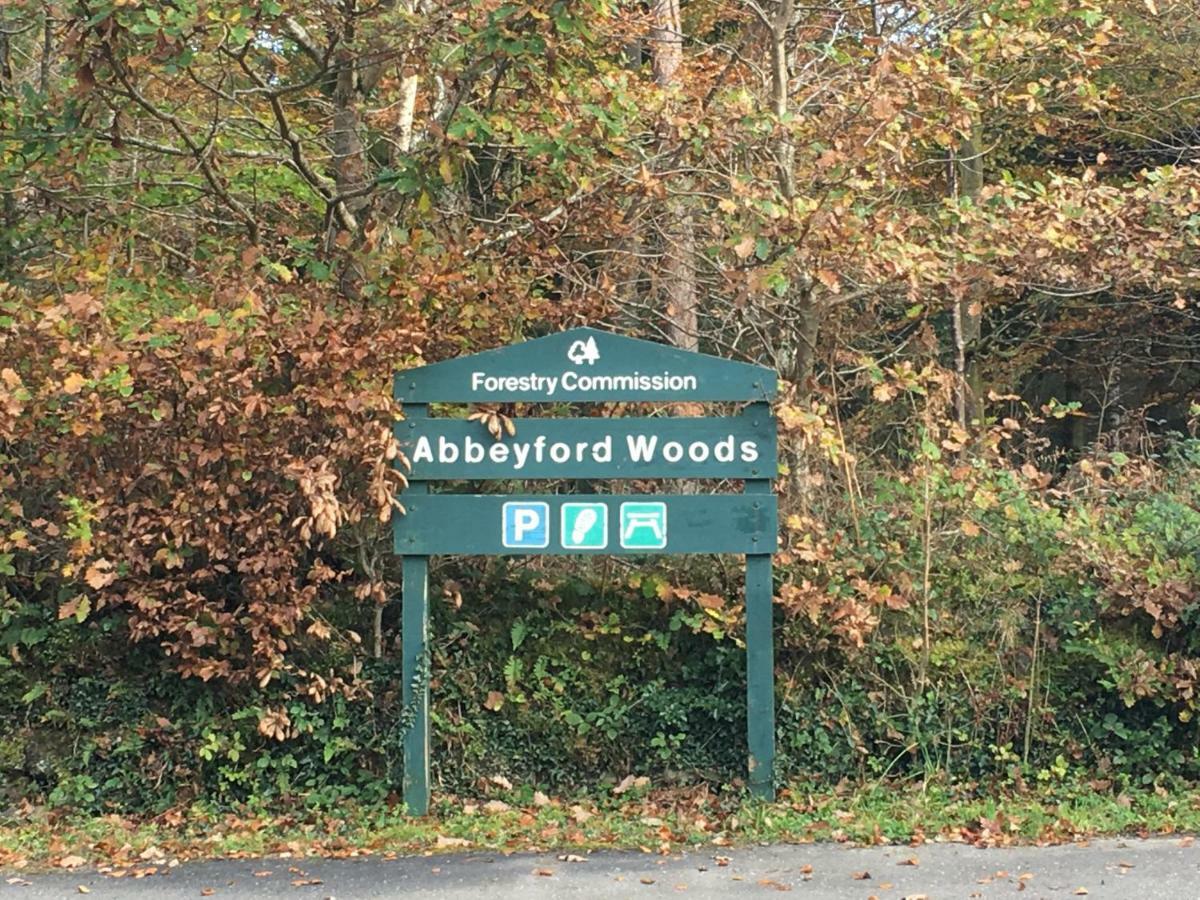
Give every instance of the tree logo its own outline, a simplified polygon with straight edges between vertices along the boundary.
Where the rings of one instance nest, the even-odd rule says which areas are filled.
[[[588,337],[586,341],[582,340],[577,340],[572,343],[567,353],[567,358],[577,366],[586,362],[592,366],[600,357],[594,337]]]

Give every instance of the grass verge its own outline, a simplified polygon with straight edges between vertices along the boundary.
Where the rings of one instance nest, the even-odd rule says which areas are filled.
[[[396,855],[447,852],[466,848],[503,852],[562,849],[574,853],[603,848],[638,849],[651,853],[668,853],[688,847],[722,847],[764,842],[920,843],[929,840],[951,840],[983,845],[1066,841],[1113,834],[1185,834],[1200,831],[1200,787],[1099,792],[1085,785],[1055,785],[1035,792],[983,791],[976,788],[889,784],[821,791],[797,785],[781,791],[778,801],[766,805],[735,794],[711,794],[707,789],[657,790],[627,783],[621,794],[571,799],[549,798],[535,791],[494,784],[491,799],[440,798],[429,816],[415,819],[398,808],[356,808],[283,814],[251,811],[218,813],[196,806],[141,820],[114,814],[83,818],[66,812],[27,808],[0,819],[0,867],[12,869],[96,865],[115,874],[149,874],[182,860],[209,857]]]

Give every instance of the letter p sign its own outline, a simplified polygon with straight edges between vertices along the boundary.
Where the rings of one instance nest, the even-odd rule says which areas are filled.
[[[549,544],[549,505],[544,502],[514,502],[503,503],[502,544],[505,548],[516,549],[535,549],[546,548]]]

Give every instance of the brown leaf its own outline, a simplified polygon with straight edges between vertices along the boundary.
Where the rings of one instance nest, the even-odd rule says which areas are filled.
[[[541,877],[549,877],[554,875],[554,870],[547,868],[537,868],[533,870],[533,875]]]
[[[442,835],[437,835],[435,842],[435,846],[439,848],[464,847],[471,846],[471,841],[461,838]]]
[[[215,889],[210,887],[206,887],[201,889],[200,894],[206,897],[211,896],[215,894]]]
[[[854,872],[851,877],[856,880],[869,880],[871,877],[869,871],[862,871],[860,872]]]
[[[905,866],[919,866],[919,859],[916,857],[909,857],[899,861],[898,865]]]
[[[86,865],[87,860],[77,855],[69,855],[61,858],[58,862],[58,866],[64,868],[77,868]]]
[[[643,877],[639,879],[641,884],[648,885],[653,885],[656,881],[655,879],[648,877]]]
[[[758,881],[759,886],[767,887],[777,891],[784,892],[792,890],[792,886],[788,884],[784,884],[767,878],[763,878]]]
[[[504,694],[498,691],[489,691],[483,704],[486,709],[493,711],[498,711],[503,707],[505,700]]]

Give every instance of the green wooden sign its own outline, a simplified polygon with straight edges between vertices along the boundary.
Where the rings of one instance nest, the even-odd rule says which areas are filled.
[[[405,500],[406,515],[398,518],[394,533],[394,552],[405,555],[572,555],[576,554],[643,555],[649,550],[670,554],[722,553],[748,554],[773,551],[776,538],[776,504],[774,496],[722,495],[522,495],[518,498],[505,495],[432,494]],[[564,512],[563,505],[598,511],[588,528],[595,529],[604,521],[601,540],[584,543],[569,538],[577,529],[578,518]],[[649,502],[655,506],[653,515],[644,509]]]
[[[581,328],[396,374],[395,393],[405,413],[395,432],[412,467],[404,514],[393,516],[393,547],[402,557],[402,643],[405,720],[403,794],[410,813],[425,814],[429,803],[428,565],[432,555],[630,555],[728,553],[746,556],[746,613],[749,786],[758,797],[773,798],[774,714],[772,607],[772,555],[777,541],[777,509],[771,481],[776,471],[776,425],[768,404],[777,389],[772,370],[587,328]],[[738,416],[694,418],[516,418],[497,440],[476,420],[431,417],[429,405],[478,402],[571,404],[619,401],[733,401],[747,404]],[[742,480],[741,494],[600,493],[514,494],[432,493],[431,483],[575,479],[598,481],[678,479]]]
[[[458,419],[409,419],[396,425],[396,436],[412,465],[411,480],[462,480],[662,478],[722,478],[739,479],[768,477],[776,471],[776,426],[770,415],[758,414],[713,418],[659,418],[513,419],[514,434],[495,441],[481,422]]]
[[[776,373],[763,367],[741,363],[587,328],[580,328],[507,347],[450,360],[398,374],[395,380],[395,397],[405,403],[523,401],[552,403],[624,401],[733,401],[768,400],[776,394]]]

